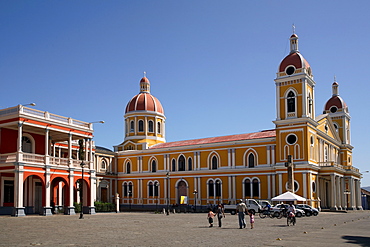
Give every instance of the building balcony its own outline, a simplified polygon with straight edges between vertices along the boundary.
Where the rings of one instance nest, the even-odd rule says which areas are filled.
[[[16,153],[0,154],[0,166],[7,166],[12,163],[16,162],[20,162],[26,165],[46,165],[58,167],[62,168],[73,167],[80,168],[81,160],[70,159],[66,158],[52,157],[47,155],[43,155],[27,153],[19,152],[21,153]],[[89,161],[84,161],[86,168],[93,169],[93,163]]]
[[[318,165],[321,167],[334,167],[348,171],[352,171],[358,173],[360,173],[359,169],[353,166],[346,166],[339,164],[335,163],[337,162],[331,161],[327,161],[329,162],[318,162]]]

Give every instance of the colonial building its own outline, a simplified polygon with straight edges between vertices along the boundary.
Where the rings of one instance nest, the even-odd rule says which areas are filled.
[[[298,46],[298,36],[294,33],[290,38],[290,52],[280,63],[275,81],[276,95],[276,112],[275,129],[252,133],[165,143],[165,117],[163,107],[157,98],[150,94],[150,81],[144,76],[140,82],[140,93],[132,98],[127,105],[125,115],[125,137],[123,143],[115,147],[117,159],[117,190],[121,198],[120,203],[124,205],[130,203],[143,206],[155,205],[181,204],[185,198],[188,204],[197,205],[214,204],[218,202],[235,203],[238,198],[269,199],[287,190],[287,169],[285,165],[288,155],[292,155],[294,164],[294,189],[296,193],[308,199],[308,203],[316,207],[329,208],[333,210],[344,209],[361,209],[360,174],[358,169],[352,165],[352,147],[350,141],[350,117],[347,105],[339,95],[338,82],[332,83],[332,95],[324,105],[322,114],[316,116],[315,83],[311,67],[299,51]]]
[[[294,192],[308,199],[308,203],[314,206],[333,210],[346,209],[362,209],[360,184],[361,174],[352,164],[352,148],[350,134],[350,117],[348,107],[339,94],[339,85],[335,80],[331,87],[332,95],[324,105],[322,115],[315,114],[316,105],[314,80],[311,67],[298,50],[298,36],[294,33],[290,38],[290,53],[280,62],[275,80],[276,100],[275,105],[276,111],[275,128],[258,132],[174,142],[166,142],[166,119],[164,109],[159,100],[150,93],[150,81],[144,76],[140,81],[140,92],[127,103],[124,118],[124,139],[122,143],[114,147],[114,151],[96,146],[92,140],[93,134],[92,124],[19,105],[15,107],[0,110],[0,214],[10,214],[17,216],[36,213],[50,216],[54,208],[63,210],[65,214],[75,214],[75,203],[79,203],[81,184],[83,184],[84,209],[89,213],[94,213],[94,201],[113,202],[117,195],[122,209],[132,206],[145,209],[175,204],[203,206],[220,202],[234,204],[239,198],[269,199],[288,190],[288,174],[285,165],[289,155],[294,159]],[[83,148],[78,144],[77,140],[82,140]],[[86,150],[81,157],[79,150]]]
[[[79,195],[80,183],[84,188],[84,205],[88,213],[94,213],[94,202],[96,198],[96,182],[95,169],[93,165],[93,148],[94,144],[92,140],[93,134],[92,124],[19,105],[15,107],[0,110],[0,180],[1,184],[0,197],[0,214],[11,214],[15,216],[23,216],[27,214],[34,214],[51,215],[54,210],[63,210],[65,214],[75,214],[75,202],[79,203]],[[80,147],[76,141],[82,139],[84,143],[85,156],[81,161],[78,150]]]

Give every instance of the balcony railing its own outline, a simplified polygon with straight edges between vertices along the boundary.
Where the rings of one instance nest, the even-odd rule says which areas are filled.
[[[85,122],[78,120],[50,113],[46,111],[42,111],[31,108],[25,107],[21,105],[17,106],[0,110],[0,117],[13,115],[16,114],[21,115],[21,114],[35,117],[40,118],[45,120],[49,120],[65,124],[72,125],[87,129],[92,130],[92,124],[87,122]]]
[[[0,157],[0,165],[2,164],[18,162],[17,161],[17,155],[19,155],[19,159],[18,161],[27,164],[42,164],[46,165],[46,162],[48,162],[48,165],[59,167],[75,167],[80,168],[81,166],[80,165],[82,161],[78,160],[69,160],[68,158],[64,158],[54,157],[36,154],[24,153],[10,153],[6,154],[1,154]],[[93,162],[88,161],[84,161],[85,165],[85,168],[89,168],[92,169],[93,167]]]
[[[338,164],[333,161],[329,162],[318,162],[319,167],[320,166],[327,167],[336,167],[346,170],[354,171],[358,173],[360,172],[358,168],[351,166],[345,166]]]

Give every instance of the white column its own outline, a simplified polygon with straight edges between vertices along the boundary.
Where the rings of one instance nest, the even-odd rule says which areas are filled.
[[[231,165],[231,149],[228,149],[228,166],[230,169]]]
[[[310,201],[310,205],[312,205],[311,201],[312,197],[312,173],[308,173],[308,178],[307,193],[308,191],[307,199],[311,200]],[[316,183],[316,187],[317,189],[317,185]]]
[[[235,197],[237,196],[236,191],[236,177],[234,176],[232,176],[232,196],[233,194],[232,198],[233,202],[232,200],[233,205],[235,203],[237,198]]]
[[[307,195],[307,174],[305,171],[303,174],[302,172],[302,176],[303,190],[303,196],[304,198],[308,198]]]
[[[272,192],[271,197],[268,198],[271,199],[271,198],[276,196],[276,174],[273,174],[272,177]]]
[[[359,210],[363,210],[362,205],[361,190],[360,184],[360,180],[357,179],[355,180],[356,184],[356,193],[357,205],[357,209]]]
[[[330,209],[333,210],[337,210],[336,201],[336,193],[335,178],[335,174],[331,174],[330,177],[331,178],[330,181],[330,198],[331,196]]]
[[[50,204],[51,196],[51,189],[50,172],[50,167],[48,166],[46,166],[45,177],[45,205],[43,209],[44,210],[43,215],[46,216],[52,215]]]
[[[279,194],[282,194],[283,192],[283,184],[281,183],[283,183],[282,179],[282,175],[280,172],[278,175],[278,180],[279,186],[278,184],[279,188]]]
[[[198,197],[199,205],[202,205],[202,191],[201,187],[202,189],[201,183],[201,179],[202,178],[198,177],[196,178],[198,182],[197,181],[198,187],[198,195],[197,195]]]
[[[350,191],[349,198],[349,209],[355,210],[354,209],[356,208],[354,202],[355,204],[355,193],[354,180],[351,176],[349,179],[349,193]]]
[[[48,165],[49,163],[49,157],[50,159],[49,154],[49,129],[46,128],[45,131],[45,164]]]
[[[15,216],[25,216],[25,214],[23,204],[23,178],[24,176],[23,171],[23,167],[22,165],[18,165],[15,169],[14,180],[14,211],[12,215]]]
[[[268,196],[266,197],[271,198],[271,175],[269,175],[271,174],[267,175],[267,181],[268,195]]]
[[[336,202],[337,204],[338,210],[342,210],[341,200],[341,196],[343,193],[341,190],[340,182],[340,178],[338,175],[336,178],[336,192],[337,198]]]
[[[275,164],[275,146],[271,146],[271,164]]]
[[[68,145],[68,154],[69,164],[71,167],[72,163],[72,134],[69,134]],[[62,153],[60,152],[59,155],[59,158],[61,158],[60,154]],[[61,149],[60,147],[59,150],[60,151],[61,151]],[[70,205],[73,206],[73,205],[74,204]]]
[[[17,148],[17,161],[20,162],[22,161],[22,144],[23,128],[23,123],[19,122],[18,125],[18,131]]]
[[[342,177],[340,178],[341,182],[341,194],[342,192],[341,199],[341,205],[343,210],[347,209],[346,194],[344,194],[345,192],[345,181],[344,177]]]
[[[266,146],[266,150],[267,154],[266,152],[267,158],[267,164],[270,164],[270,150],[271,146]]]
[[[74,215],[75,213],[74,206],[73,202],[74,204],[74,172],[75,171],[71,170],[69,176],[69,198],[68,207],[70,214]]]
[[[236,165],[235,158],[235,149],[232,149],[232,167],[236,168],[235,167]]]

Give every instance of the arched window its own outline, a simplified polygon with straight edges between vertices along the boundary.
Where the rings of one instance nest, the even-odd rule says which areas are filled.
[[[213,197],[214,195],[214,183],[211,179],[208,183],[208,195],[209,197]]]
[[[133,194],[133,187],[132,182],[129,182],[128,184],[128,188],[129,196],[132,196]]]
[[[215,194],[216,197],[221,197],[222,185],[222,184],[220,180],[216,180],[215,187],[216,196]]]
[[[155,160],[152,160],[151,165],[151,170],[152,172],[156,172],[157,171],[157,167],[156,162]]]
[[[134,121],[131,121],[130,124],[130,132],[134,132]]]
[[[244,196],[247,197],[251,197],[251,183],[250,179],[246,179],[244,182]]]
[[[258,197],[260,196],[259,189],[259,183],[258,179],[253,179],[252,183],[253,187],[253,197]]]
[[[153,197],[154,193],[153,192],[153,182],[149,182],[148,187],[148,193],[149,197]]]
[[[139,120],[138,123],[138,130],[139,132],[143,132],[144,130],[144,124],[143,120]]]
[[[153,121],[150,120],[148,123],[148,132],[154,132],[154,126]]]
[[[211,162],[211,167],[212,171],[213,169],[217,169],[218,167],[218,160],[216,156],[213,156]]]
[[[106,165],[106,161],[104,160],[102,160],[101,165],[101,169],[105,170],[107,166]]]
[[[129,161],[126,165],[126,173],[129,174],[131,173],[131,166]]]
[[[183,155],[181,155],[179,159],[178,168],[179,171],[185,171],[185,159]]]
[[[328,150],[327,146],[325,146],[324,151],[324,162],[328,162]]]
[[[287,107],[288,113],[291,112],[295,112],[295,96],[294,92],[290,91],[288,94],[287,101]]]
[[[127,182],[124,182],[123,187],[123,196],[126,197],[128,196],[128,186]]]
[[[159,121],[157,124],[157,132],[160,133],[161,133],[161,124]]]
[[[31,139],[25,136],[23,136],[22,139],[22,152],[28,153],[32,153],[32,144]]]
[[[189,158],[188,161],[188,169],[189,171],[193,170],[192,163],[192,158]]]
[[[250,153],[248,156],[248,167],[250,168],[255,167],[255,157],[253,153]]]
[[[159,184],[160,183],[156,182],[154,184],[154,196],[157,197],[159,196]]]
[[[176,171],[176,162],[174,158],[172,161],[172,171]]]

